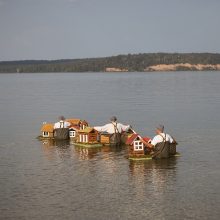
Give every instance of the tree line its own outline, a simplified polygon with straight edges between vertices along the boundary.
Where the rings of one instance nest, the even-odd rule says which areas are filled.
[[[128,71],[145,71],[146,68],[153,65],[164,64],[178,64],[182,63],[197,64],[220,64],[220,54],[214,53],[144,53],[142,54],[133,54],[113,56],[109,57],[97,58],[73,59],[49,60],[33,60],[11,61],[4,61],[0,62],[0,73],[7,73],[22,72],[26,73],[49,72],[104,72],[108,68],[114,68],[125,69]]]

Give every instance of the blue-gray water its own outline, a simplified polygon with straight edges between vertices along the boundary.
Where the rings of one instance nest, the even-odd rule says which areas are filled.
[[[168,73],[69,73],[31,74],[0,74],[0,212],[0,219],[74,219],[78,220],[157,219],[220,219],[220,115],[220,72],[172,72]],[[166,131],[175,137],[179,143],[178,150],[182,156],[174,159],[133,163],[126,159],[126,148],[116,149],[104,148],[100,150],[89,150],[77,148],[73,146],[63,146],[44,145],[35,138],[39,133],[42,122],[55,122],[59,115],[87,119],[91,125],[101,125],[107,122],[110,116],[116,115],[121,122],[131,124],[136,131],[143,135],[154,136],[154,126],[161,122],[165,125]]]

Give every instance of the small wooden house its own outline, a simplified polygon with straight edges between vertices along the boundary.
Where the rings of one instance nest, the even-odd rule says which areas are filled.
[[[99,139],[101,144],[105,145],[109,145],[110,143],[110,138],[111,134],[104,132],[106,133],[101,133],[99,138],[101,139]]]
[[[88,127],[86,128],[78,131],[78,135],[77,142],[80,143],[84,143],[88,144],[97,143],[98,137],[98,130],[97,132],[94,128]]]
[[[53,132],[54,128],[54,125],[49,123],[44,123],[42,127],[41,126],[42,138],[53,138],[54,136]]]
[[[111,134],[110,134],[106,132],[102,132],[104,133],[100,133],[100,143],[102,143],[104,145],[110,145],[110,140]],[[131,137],[133,133],[125,132],[124,131],[121,135],[121,144],[126,144],[126,143],[128,139],[129,138]]]
[[[142,157],[146,155],[146,147],[147,147],[145,143],[146,142],[147,142],[151,139],[147,137],[143,138],[139,135],[138,134],[134,134],[127,140],[126,144],[129,145],[129,157]]]
[[[88,122],[84,120],[79,119],[75,119],[71,118],[73,119],[66,119],[67,122],[68,120],[69,124],[70,122],[72,126],[78,126],[80,130],[82,130],[86,128],[87,126],[88,128]]]

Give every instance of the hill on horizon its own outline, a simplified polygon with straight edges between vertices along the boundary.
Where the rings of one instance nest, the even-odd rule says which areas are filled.
[[[142,53],[140,54],[134,54],[120,55],[108,57],[93,58],[73,59],[47,60],[38,60],[4,61],[0,61],[0,73],[9,73],[22,72],[26,73],[45,72],[109,72],[113,71],[119,72],[123,71],[128,72],[139,71],[141,72],[150,70],[155,71],[150,67],[157,65],[176,65],[176,70],[198,70],[195,65],[199,64],[204,66],[204,70],[216,70],[214,65],[220,65],[220,53]],[[186,64],[188,65],[181,65]]]

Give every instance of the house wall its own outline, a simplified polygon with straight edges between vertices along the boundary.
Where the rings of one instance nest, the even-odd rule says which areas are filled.
[[[100,142],[103,144],[110,144],[110,135],[104,135],[102,134],[100,138]]]
[[[49,133],[49,136],[45,136],[44,133],[45,132],[46,132],[48,131],[43,131],[42,134],[43,137],[48,138],[53,138],[54,137],[53,132],[48,132]]]
[[[89,136],[89,142],[96,142],[97,140],[97,133],[92,134],[94,133],[90,133]]]
[[[144,150],[134,151],[134,147],[132,144],[129,148],[129,154],[133,155],[138,156],[144,155]]]
[[[89,141],[89,139],[88,134],[81,133],[80,135],[79,133],[79,137],[78,141],[81,143],[88,143]]]

